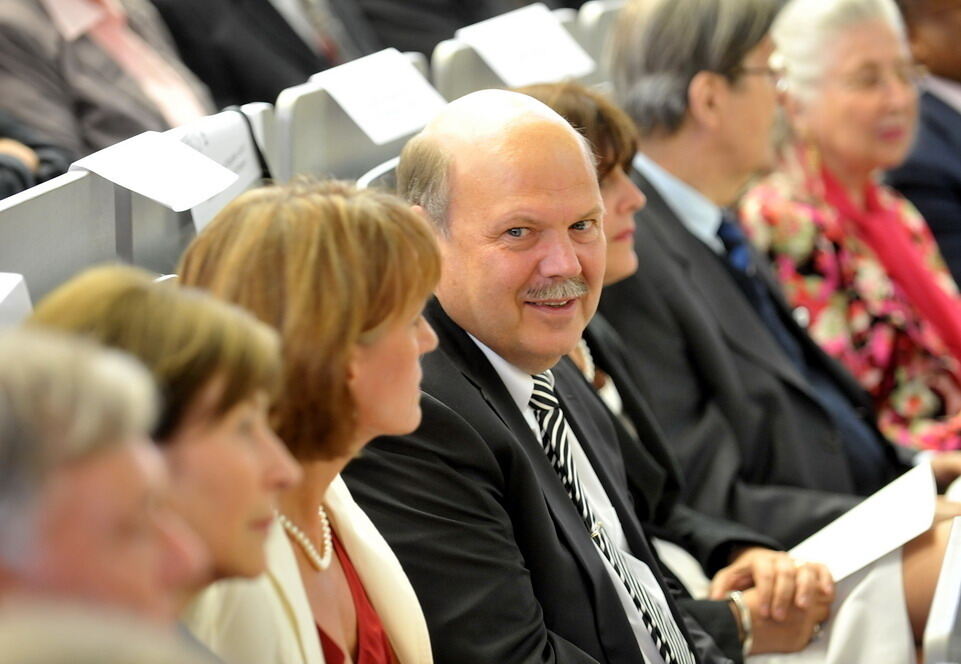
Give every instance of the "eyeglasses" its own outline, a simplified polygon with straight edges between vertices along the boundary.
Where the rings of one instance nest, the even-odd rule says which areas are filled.
[[[927,69],[922,65],[911,62],[903,62],[892,67],[870,64],[862,67],[852,73],[842,76],[837,80],[843,87],[856,92],[865,92],[872,93],[881,91],[892,79],[900,85],[914,87],[927,73]]]

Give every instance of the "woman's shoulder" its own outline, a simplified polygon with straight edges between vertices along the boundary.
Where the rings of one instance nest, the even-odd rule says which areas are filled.
[[[744,196],[739,207],[739,214],[742,224],[755,245],[763,251],[786,256],[799,260],[807,256],[815,248],[815,238],[829,226],[830,218],[818,200],[796,182],[790,174],[778,171],[773,173],[758,181]]]
[[[195,597],[182,615],[183,622],[196,637],[226,661],[238,664],[252,664],[268,661],[278,664],[305,664],[298,636],[297,613],[296,601],[283,586],[291,584],[287,577],[299,576],[293,551],[281,527],[276,522],[271,530],[267,543],[268,571],[255,579],[229,579],[216,582],[208,586]]]

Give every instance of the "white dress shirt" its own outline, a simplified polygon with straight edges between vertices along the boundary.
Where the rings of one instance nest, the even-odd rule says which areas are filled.
[[[723,243],[717,235],[722,219],[722,212],[720,208],[701,193],[668,172],[644,154],[638,152],[633,161],[634,168],[639,171],[658,192],[686,229],[720,256],[726,252]]]
[[[587,500],[593,512],[613,543],[617,546],[635,578],[659,605],[665,617],[672,619],[673,615],[661,588],[649,566],[632,555],[615,509],[571,427],[569,441],[575,466]],[[541,433],[530,400],[534,386],[532,376],[506,361],[471,335],[469,335],[489,360],[536,437],[540,441]],[[635,635],[638,645],[647,664],[663,664],[663,660],[630,595],[611,564],[598,552],[617,592]]]

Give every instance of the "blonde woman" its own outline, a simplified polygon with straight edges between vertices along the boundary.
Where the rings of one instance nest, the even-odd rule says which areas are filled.
[[[248,192],[228,206],[188,248],[179,270],[183,284],[201,287],[244,307],[281,332],[284,361],[283,393],[272,413],[275,429],[304,468],[304,482],[282,498],[279,519],[268,544],[268,575],[255,584],[229,583],[210,589],[195,605],[188,620],[197,635],[225,659],[239,663],[314,664],[319,662],[424,663],[432,660],[426,624],[412,587],[388,545],[353,500],[338,474],[369,440],[379,435],[409,433],[420,424],[419,357],[436,346],[436,337],[420,313],[439,276],[441,258],[428,224],[395,197],[338,183],[302,182]]]
[[[164,405],[153,433],[167,460],[171,477],[170,503],[205,544],[210,570],[179,598],[181,609],[193,594],[212,581],[230,577],[255,577],[266,569],[265,542],[272,523],[279,493],[296,483],[301,473],[288,452],[269,428],[266,414],[280,375],[279,343],[273,331],[241,310],[198,292],[179,288],[171,283],[155,283],[150,273],[128,266],[106,266],[89,269],[61,286],[40,302],[28,324],[75,333],[136,356],[150,371],[160,389]]]

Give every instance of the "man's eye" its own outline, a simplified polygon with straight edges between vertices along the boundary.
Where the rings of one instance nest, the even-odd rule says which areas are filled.
[[[518,228],[512,228],[507,230],[506,234],[510,236],[510,237],[519,238],[525,237],[529,231],[529,229],[516,227]]]
[[[583,220],[572,224],[571,229],[580,231],[581,230],[587,230],[593,227],[595,223],[594,220]]]

